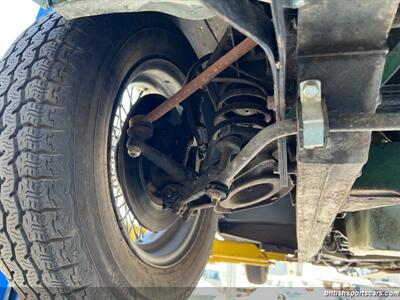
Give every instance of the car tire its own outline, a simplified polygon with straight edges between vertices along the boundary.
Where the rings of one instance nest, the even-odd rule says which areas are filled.
[[[107,134],[113,103],[126,76],[141,61],[147,57],[164,57],[186,72],[196,59],[191,46],[167,16],[154,13],[132,14],[118,14],[67,20],[53,12],[35,23],[20,36],[0,62],[0,265],[1,270],[23,296],[29,299],[53,299],[59,296],[69,299],[186,299],[199,279],[207,261],[214,237],[217,218],[210,209],[200,215],[200,224],[187,255],[172,267],[162,268],[148,264],[137,256],[122,235],[116,222],[107,181]]]

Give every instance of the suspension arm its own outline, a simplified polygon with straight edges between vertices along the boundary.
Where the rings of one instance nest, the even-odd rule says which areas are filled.
[[[235,158],[230,162],[227,168],[218,176],[218,180],[228,186],[230,185],[237,174],[246,167],[249,162],[262,151],[265,147],[279,138],[298,134],[298,122],[295,120],[285,120],[267,127],[261,131],[251,139]],[[329,126],[329,132],[360,132],[383,131],[395,131],[400,130],[400,113],[391,113],[369,114],[354,114],[339,116],[331,120]]]
[[[225,169],[218,177],[218,181],[225,185],[229,187],[237,174],[246,167],[249,162],[256,156],[268,145],[280,138],[288,136],[297,134],[298,130],[296,120],[285,120],[276,123],[263,129],[253,137],[232,161],[228,165]]]
[[[265,128],[255,135],[242,149],[233,160],[229,162],[226,168],[216,175],[212,176],[207,172],[196,178],[194,172],[174,161],[157,150],[149,146],[144,141],[136,141],[130,143],[133,145],[140,148],[144,156],[169,174],[184,182],[182,187],[180,200],[176,203],[177,211],[183,214],[186,213],[186,208],[190,208],[190,203],[194,202],[204,195],[208,195],[215,202],[222,201],[227,197],[227,192],[235,177],[266,147],[280,138],[298,134],[299,130],[299,124],[297,120],[293,119],[288,119],[276,123]],[[400,131],[400,113],[384,113],[380,114],[352,114],[339,116],[330,120],[329,125],[328,133],[347,132],[397,131]],[[219,191],[221,196],[215,198]],[[226,188],[218,190],[218,186]]]
[[[137,139],[131,139],[127,147],[130,152],[130,148],[139,148],[141,152],[141,155],[153,163],[164,171],[169,175],[179,182],[192,181],[196,176],[194,171],[180,164],[171,158],[167,156],[163,153],[152,147],[145,142]]]

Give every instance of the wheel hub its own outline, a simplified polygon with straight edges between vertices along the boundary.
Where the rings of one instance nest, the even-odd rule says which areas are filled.
[[[118,146],[117,157],[118,166],[117,171],[117,175],[122,185],[122,189],[126,199],[128,207],[133,211],[138,222],[147,229],[156,232],[164,230],[168,228],[175,223],[178,217],[170,211],[166,210],[161,199],[162,190],[167,183],[171,180],[168,175],[158,168],[142,157],[137,159],[133,159],[131,154],[126,151],[126,145],[129,137],[125,134],[121,136]],[[148,137],[150,130],[152,138],[150,142],[161,151],[168,151],[169,145],[165,140],[172,142],[173,137],[162,134],[171,130],[172,125],[166,120],[161,120],[154,130],[142,126],[143,130],[135,131],[135,134]],[[137,106],[133,106],[130,111],[122,129],[122,133],[128,132],[130,117],[134,115],[136,110],[141,110],[143,106],[148,107],[148,103],[152,103],[152,106],[165,100],[165,97],[155,94],[149,94],[138,99]],[[137,197],[135,191],[130,190],[130,185],[136,186],[141,185],[145,188],[141,197]],[[139,153],[142,150],[138,149]]]

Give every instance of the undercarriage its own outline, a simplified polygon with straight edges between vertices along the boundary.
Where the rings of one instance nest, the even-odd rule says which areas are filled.
[[[207,1],[206,6],[225,20],[227,28],[213,53],[201,57],[187,77],[188,83],[177,93],[147,115],[134,116],[130,120],[128,151],[132,157],[143,156],[178,181],[167,184],[162,197],[163,204],[186,219],[202,209],[212,208],[224,216],[219,223],[220,232],[228,238],[257,242],[264,250],[293,254],[298,261],[309,261],[343,267],[366,266],[378,268],[397,268],[396,257],[391,249],[390,238],[379,239],[372,223],[376,225],[394,209],[383,208],[400,204],[397,189],[389,189],[384,183],[378,188],[371,177],[375,171],[367,164],[369,152],[374,156],[374,149],[395,147],[396,140],[381,140],[379,136],[395,135],[399,127],[400,115],[393,109],[383,109],[385,102],[381,103],[381,80],[386,58],[388,33],[394,34],[395,28],[391,30],[397,6],[397,1],[345,3],[341,1],[274,3],[270,5],[232,1]],[[197,129],[195,147],[201,167],[196,170],[186,168],[147,145],[145,140],[151,137],[152,124],[168,111],[191,96],[197,98],[200,108],[204,97],[210,97],[216,112],[202,111],[189,127]],[[296,212],[296,218],[289,213],[276,223],[266,216],[279,210],[278,203],[285,201],[292,204],[291,210]],[[265,212],[263,219],[255,222],[254,216],[243,220],[240,211],[257,213],[258,209]],[[212,123],[212,130],[207,133],[207,122]],[[363,231],[364,239],[357,236]],[[235,222],[236,215],[242,223]],[[269,14],[273,21],[264,17]],[[251,227],[255,223],[261,228]]]
[[[1,62],[0,75],[1,124],[0,139],[0,210],[3,216],[0,233],[1,266],[26,297],[41,296],[36,287],[51,295],[80,293],[90,286],[134,287],[133,291],[109,291],[118,298],[174,299],[187,297],[204,269],[213,243],[216,250],[226,242],[232,247],[237,243],[256,247],[265,257],[332,266],[344,271],[361,268],[392,272],[400,271],[400,172],[398,166],[400,143],[400,55],[399,0],[254,0],[132,1],[60,0],[36,2],[55,11],[36,23],[20,38]],[[41,264],[44,254],[53,265]],[[263,266],[248,259],[245,264]],[[74,276],[64,278],[67,268]],[[218,261],[218,252],[210,258]],[[75,249],[61,255],[64,249]]]

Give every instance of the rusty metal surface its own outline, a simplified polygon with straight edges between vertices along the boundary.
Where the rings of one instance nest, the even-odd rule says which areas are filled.
[[[157,120],[173,108],[186,99],[199,89],[207,84],[211,80],[227,68],[234,62],[240,58],[258,45],[251,39],[247,38],[239,44],[218,60],[206,69],[194,79],[187,84],[180,90],[178,92],[148,114],[149,121],[155,121]]]
[[[298,31],[299,81],[318,79],[323,84],[322,96],[326,101],[329,118],[342,113],[374,113],[379,102],[379,91],[386,54],[386,38],[398,6],[398,0],[373,0],[369,1],[359,0],[352,1],[342,0],[309,0],[299,9],[298,22]],[[337,214],[349,197],[351,188],[368,158],[368,152],[370,144],[370,133],[329,133],[325,147],[309,150],[298,149],[297,158],[297,232],[299,261],[310,261],[319,251],[328,232]]]

